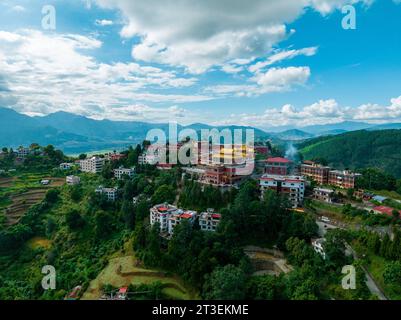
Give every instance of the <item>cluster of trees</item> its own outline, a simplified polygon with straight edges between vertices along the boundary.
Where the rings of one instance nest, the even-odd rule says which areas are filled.
[[[327,159],[328,163],[337,168],[349,168],[354,169],[376,167],[401,179],[401,150],[399,147],[401,143],[401,130],[382,130],[380,131],[358,131],[350,132],[334,136],[322,137],[311,139],[302,143],[298,146],[305,159],[322,158]]]
[[[366,225],[371,226],[381,225],[383,226],[388,225],[393,222],[395,222],[395,219],[386,215],[379,215],[369,212],[366,210],[355,207],[350,204],[345,204],[342,208],[342,214],[346,215],[346,216],[354,218],[355,217],[361,217]]]
[[[317,226],[312,217],[291,212],[287,207],[287,203],[275,193],[266,193],[264,200],[260,201],[259,189],[255,181],[247,181],[240,189],[234,200],[228,207],[221,210],[223,218],[216,233],[204,232],[186,222],[182,223],[176,227],[172,239],[167,241],[160,237],[158,224],[150,227],[145,219],[137,223],[134,234],[134,249],[146,266],[162,268],[179,274],[187,283],[201,291],[203,297],[211,299],[241,299],[247,296],[247,290],[253,269],[248,258],[244,253],[242,247],[250,241],[275,244],[286,250],[285,243],[290,237],[299,237],[300,241],[310,241],[311,237],[316,236]],[[207,190],[200,190],[200,198],[194,198],[193,203],[202,198],[201,194]]]
[[[376,265],[376,268],[379,267],[378,272],[382,274],[383,280],[386,287],[386,294],[393,298],[398,299],[401,293],[400,282],[401,284],[401,231],[397,228],[393,226],[393,236],[391,237],[386,233],[383,237],[376,233],[363,230],[357,232],[353,232],[349,234],[359,253],[363,258],[363,262],[368,265],[377,259],[376,256],[381,258],[380,261],[381,265]]]
[[[219,188],[208,185],[204,186],[193,180],[189,180],[185,179],[182,190],[180,193],[179,204],[181,206],[189,209],[200,210],[204,210],[208,208],[220,209],[226,206],[233,201],[237,193],[237,189],[233,189],[226,191],[221,191]]]
[[[371,252],[386,259],[391,261],[396,260],[401,261],[401,233],[398,229],[394,228],[394,235],[392,240],[387,233],[382,239],[377,233],[365,231],[361,232],[353,237],[358,240],[358,242],[370,252]]]
[[[401,194],[401,189],[398,190],[399,185],[401,182],[396,180],[396,178],[390,174],[376,168],[367,168],[359,171],[363,176],[357,179],[357,187],[359,188],[371,190],[382,190],[399,191]]]

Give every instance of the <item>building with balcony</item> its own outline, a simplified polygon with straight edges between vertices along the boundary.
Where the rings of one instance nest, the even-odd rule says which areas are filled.
[[[83,172],[92,173],[96,174],[101,172],[105,163],[105,159],[97,157],[91,157],[93,158],[82,160],[81,159],[79,163],[80,165],[80,170]]]
[[[221,215],[217,213],[215,213],[213,209],[208,209],[207,212],[202,212],[199,216],[199,224],[200,228],[202,231],[206,231],[215,232],[221,220]]]
[[[313,193],[313,198],[315,198],[317,200],[329,203],[333,203],[334,191],[335,190],[323,188],[314,188]]]
[[[22,146],[20,146],[17,150],[17,158],[21,159],[25,159],[31,152],[30,149]]]
[[[131,178],[134,176],[135,172],[135,167],[131,168],[128,168],[120,167],[116,169],[114,169],[114,177],[119,180],[122,180],[124,176],[129,176],[127,177]]]
[[[356,180],[361,174],[354,173],[346,170],[342,171],[338,170],[332,170],[329,172],[328,179],[328,184],[331,185],[341,188],[347,189],[351,189],[355,188],[355,184]]]
[[[277,157],[272,157],[274,158],[269,158],[266,160],[265,169],[265,174],[272,175],[279,175],[283,176],[291,174],[293,166],[293,162],[290,160],[285,158]]]
[[[95,190],[96,194],[105,195],[108,201],[113,202],[117,200],[118,196],[118,189],[114,187],[115,188],[105,188],[102,186],[100,186]]]
[[[292,208],[302,207],[304,199],[305,189],[305,181],[304,177],[300,176],[289,176],[269,175],[265,174],[260,179],[260,186],[262,194],[267,190],[272,190],[278,194],[285,196],[288,200]]]
[[[62,170],[70,170],[72,168],[73,164],[71,163],[62,163],[59,165],[59,169]]]
[[[172,205],[168,204],[160,204],[155,206],[150,209],[150,222],[152,226],[156,223],[159,223],[160,229],[160,234],[164,236],[171,236],[174,232],[174,228],[178,225],[183,221],[186,220],[192,224],[196,221],[197,213],[194,211],[188,211],[180,209]]]
[[[76,185],[80,184],[80,178],[77,176],[71,175],[66,177],[66,184],[69,185]]]
[[[300,174],[303,176],[311,178],[312,180],[321,185],[329,184],[328,183],[329,174],[330,170],[330,167],[321,165],[313,162],[311,161],[306,161],[300,165]]]

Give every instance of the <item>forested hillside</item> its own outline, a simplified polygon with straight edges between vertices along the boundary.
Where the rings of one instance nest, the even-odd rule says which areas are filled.
[[[364,130],[346,133],[336,136],[322,137],[306,141],[298,145],[300,152],[305,159],[323,158],[327,160],[328,164],[338,168],[344,168],[357,169],[369,167],[376,167],[394,175],[399,178],[401,177],[401,130],[367,131]]]

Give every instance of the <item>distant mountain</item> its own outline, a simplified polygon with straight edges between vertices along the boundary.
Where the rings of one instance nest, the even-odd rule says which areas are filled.
[[[166,123],[150,123],[134,121],[123,121],[95,120],[86,117],[65,112],[58,112],[42,117],[31,117],[18,113],[11,109],[5,108],[0,108],[0,146],[6,146],[17,147],[20,145],[28,145],[34,142],[45,145],[52,144],[68,153],[75,153],[95,151],[109,149],[118,149],[142,142],[150,129],[162,129],[168,137],[168,131],[169,125]],[[269,134],[260,129],[243,126],[218,126],[218,130],[228,129],[232,130],[237,129],[253,129],[255,134],[255,139],[269,138]],[[178,130],[188,129],[192,129],[198,132],[200,138],[200,129],[210,129],[215,127],[204,124],[197,123],[187,126],[178,125]],[[245,131],[243,135],[245,138]]]
[[[289,141],[296,141],[309,139],[313,137],[314,137],[314,135],[310,133],[297,129],[291,129],[293,130],[288,130],[278,133],[274,133],[273,135],[278,138],[282,140]]]
[[[314,125],[303,127],[300,129],[306,132],[308,132],[312,134],[319,135],[326,132],[341,130],[344,131],[354,131],[366,129],[373,127],[374,125],[362,122],[345,121],[345,122],[336,123],[334,124]]]
[[[326,159],[331,166],[341,169],[349,168],[354,169],[370,167],[374,167],[382,169],[390,173],[401,179],[401,130],[381,130],[375,131],[361,130],[333,136],[320,137],[308,140],[297,145],[301,154],[303,155],[305,159],[322,158]]]
[[[324,131],[319,133],[319,134],[316,135],[318,136],[328,136],[337,135],[348,132],[347,130],[339,129],[334,129],[332,130]]]
[[[60,145],[64,143],[72,141],[83,142],[87,142],[88,138],[72,133],[64,132],[53,127],[45,125],[42,125],[33,118],[25,115],[20,114],[10,109],[0,108],[0,146],[7,146],[18,147],[19,145],[28,144],[35,142],[42,144],[47,144],[48,141],[56,145]]]
[[[401,129],[401,123],[388,123],[390,124],[386,124],[376,125],[368,129],[371,130],[384,130],[397,129]]]

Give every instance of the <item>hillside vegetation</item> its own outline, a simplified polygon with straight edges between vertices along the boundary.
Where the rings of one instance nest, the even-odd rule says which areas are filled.
[[[328,164],[334,167],[339,168],[362,169],[360,168],[375,167],[381,169],[399,178],[401,177],[401,130],[366,131],[362,130],[343,134],[336,136],[322,137],[309,140],[299,144],[298,147],[304,159],[310,159],[323,158],[327,160]]]

